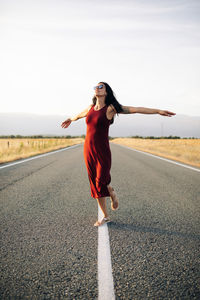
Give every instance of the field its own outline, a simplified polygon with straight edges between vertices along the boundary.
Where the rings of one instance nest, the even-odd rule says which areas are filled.
[[[12,138],[8,139],[0,139],[0,163],[3,163],[11,161],[18,159],[25,158],[35,155],[43,153],[62,148],[74,145],[75,144],[83,143],[85,139],[81,138],[62,139],[50,138],[46,138],[34,139],[30,138],[22,139],[24,138],[16,139],[17,138],[11,139]]]
[[[116,138],[110,141],[113,143],[124,145],[132,148],[150,153],[174,160],[195,166],[200,167],[200,139],[152,139],[130,138]],[[24,158],[58,149],[85,142],[83,138],[65,138],[61,139],[53,138],[39,138],[35,139],[31,138],[19,138],[21,139],[13,138],[7,139],[0,139],[0,163],[4,163],[18,159]]]
[[[111,141],[114,143],[123,145],[139,150],[160,156],[181,162],[195,166],[200,167],[200,139],[152,139],[130,138],[116,138]]]

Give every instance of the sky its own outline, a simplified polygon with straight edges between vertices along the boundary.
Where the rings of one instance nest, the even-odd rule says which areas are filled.
[[[50,115],[54,114],[72,116],[82,111],[91,104],[94,93],[93,87],[100,81],[105,81],[111,86],[118,100],[122,105],[150,107],[170,110],[177,113],[192,116],[200,116],[200,0],[194,0],[59,0],[0,0],[0,86],[1,112],[20,112]]]

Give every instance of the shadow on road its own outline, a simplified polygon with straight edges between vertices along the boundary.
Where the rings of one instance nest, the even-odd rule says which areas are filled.
[[[145,233],[145,232],[158,234],[161,235],[174,236],[183,238],[187,238],[191,239],[200,240],[200,236],[198,235],[183,233],[182,232],[170,231],[162,229],[150,227],[139,226],[132,224],[128,224],[115,222],[111,221],[113,222],[108,223],[108,227],[112,229],[123,230],[127,230],[132,231]]]

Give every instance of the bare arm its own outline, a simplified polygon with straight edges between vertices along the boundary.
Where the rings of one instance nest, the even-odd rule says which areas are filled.
[[[92,105],[92,104],[88,106],[90,107],[88,107],[83,111],[75,116],[71,118],[69,118],[62,123],[61,126],[62,128],[66,128],[70,125],[72,121],[76,121],[87,116],[88,111],[91,109]]]
[[[80,119],[86,117],[89,110],[91,109],[92,105],[93,104],[89,105],[89,107],[88,107],[80,113],[75,116],[69,119],[71,119],[71,121],[75,121]]]
[[[159,114],[165,116],[167,116],[172,117],[170,116],[175,115],[175,113],[165,110],[155,109],[143,107],[138,107],[126,106],[122,106],[123,110],[121,113],[124,114],[140,113],[145,114]]]

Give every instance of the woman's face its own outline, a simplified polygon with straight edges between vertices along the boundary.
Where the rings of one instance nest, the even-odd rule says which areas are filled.
[[[105,97],[107,95],[106,90],[106,88],[104,84],[100,82],[99,84],[98,82],[98,85],[94,87],[95,91],[95,96],[101,97]]]

